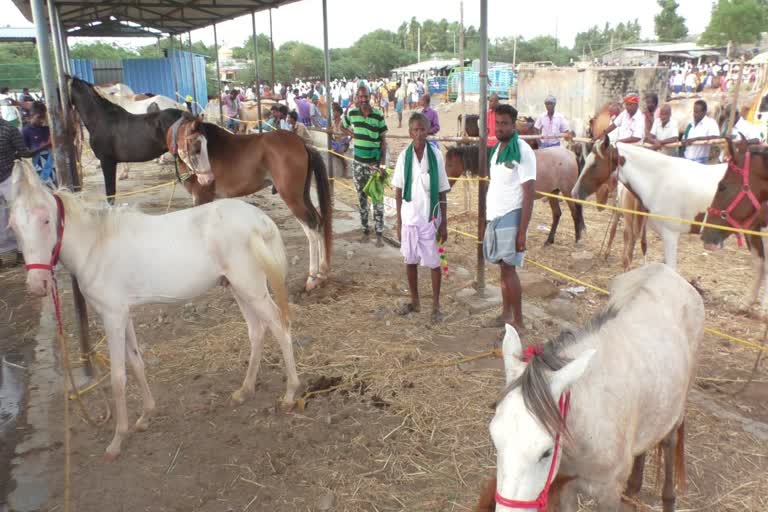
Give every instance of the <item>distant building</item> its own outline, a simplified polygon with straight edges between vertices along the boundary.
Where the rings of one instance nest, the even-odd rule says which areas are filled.
[[[689,42],[680,43],[653,43],[647,44],[641,43],[626,45],[603,54],[598,60],[604,65],[617,66],[656,66],[679,62],[692,61],[697,64],[704,62],[716,61],[726,56],[726,47],[718,47],[702,46]]]

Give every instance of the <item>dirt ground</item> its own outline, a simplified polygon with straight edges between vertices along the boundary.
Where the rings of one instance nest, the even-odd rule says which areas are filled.
[[[105,463],[101,456],[113,433],[113,422],[96,429],[77,419],[73,425],[73,511],[159,511],[471,511],[483,481],[494,473],[495,454],[487,432],[493,404],[503,382],[501,361],[488,356],[469,361],[462,359],[488,352],[499,339],[499,330],[481,327],[496,311],[472,312],[459,298],[459,292],[473,284],[476,241],[452,233],[447,249],[451,273],[443,288],[444,324],[430,325],[428,311],[403,318],[393,312],[406,293],[405,273],[397,250],[359,243],[354,210],[354,197],[341,180],[337,185],[333,274],[325,287],[309,295],[301,292],[307,265],[307,244],[302,232],[277,197],[265,192],[247,199],[267,211],[281,228],[288,249],[294,344],[301,380],[308,391],[338,386],[337,390],[307,398],[305,410],[286,414],[274,408],[284,389],[282,361],[271,336],[266,342],[256,396],[237,408],[227,400],[243,379],[249,347],[245,325],[228,290],[218,288],[187,304],[140,307],[133,314],[158,409],[148,432],[132,434],[117,462]],[[764,365],[746,391],[732,395],[750,374],[756,353],[749,348],[707,335],[686,422],[689,489],[678,501],[679,510],[768,511],[768,384]],[[740,309],[737,302],[750,283],[748,253],[731,242],[724,252],[707,254],[696,237],[683,237],[680,253],[680,271],[704,290],[708,325],[733,335],[760,343],[765,325]],[[607,262],[597,257],[611,213],[584,208],[589,233],[579,245],[574,244],[572,219],[564,212],[555,246],[543,247],[550,220],[549,205],[537,201],[530,233],[530,259],[602,287],[621,271],[619,240]],[[593,291],[566,293],[573,283],[545,274],[529,262],[525,271],[538,285],[525,291],[525,302],[550,311],[552,295],[563,296],[573,321],[583,322],[604,304],[605,297]],[[471,183],[467,210],[462,188],[450,194],[450,227],[476,233],[476,190]],[[118,184],[120,192],[171,181],[174,169],[151,163],[132,166],[131,178]],[[45,510],[62,510],[63,455],[59,444],[52,445],[51,495]],[[170,187],[124,200],[152,213],[166,211]],[[645,510],[662,510],[651,461],[642,495]],[[559,329],[552,320],[535,319],[527,342],[543,341]],[[129,376],[129,414],[137,418],[141,404],[134,380]],[[101,178],[90,165],[87,185],[94,198],[103,192]],[[96,416],[105,409],[99,391],[86,394],[87,405]],[[68,332],[73,334],[71,292],[63,289]],[[52,411],[53,439],[61,439],[61,406]],[[190,207],[186,192],[176,190],[171,209]],[[661,242],[651,234],[649,260],[661,260]],[[14,297],[21,303],[23,273],[14,271]],[[102,339],[100,321],[91,318],[91,339]],[[443,127],[455,122],[455,111],[440,111]],[[425,304],[430,298],[426,272],[420,283]],[[488,284],[497,284],[497,270],[487,267]]]

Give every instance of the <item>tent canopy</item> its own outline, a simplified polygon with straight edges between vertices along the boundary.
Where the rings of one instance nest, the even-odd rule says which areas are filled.
[[[145,28],[168,34],[174,35],[209,26],[213,24],[232,19],[257,11],[279,7],[299,0],[48,0],[53,1],[59,10],[62,25],[66,31],[76,28],[82,31],[92,22],[109,20],[131,22]],[[125,25],[119,24],[100,28],[96,35],[103,37],[113,37],[136,36],[137,34],[126,33]],[[32,21],[30,0],[12,0],[27,20]],[[78,33],[78,37],[88,34]]]

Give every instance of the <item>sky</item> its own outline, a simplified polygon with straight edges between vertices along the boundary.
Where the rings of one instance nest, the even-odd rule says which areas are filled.
[[[547,0],[538,4],[516,0],[488,0],[489,37],[493,39],[520,35],[527,39],[540,35],[557,35],[561,43],[569,47],[573,45],[576,34],[594,25],[603,26],[607,21],[613,25],[636,17],[641,25],[643,38],[654,38],[654,17],[660,10],[655,0]],[[328,0],[329,28],[329,43],[332,48],[349,47],[362,35],[380,28],[396,31],[400,24],[414,16],[420,21],[428,19],[459,21],[460,0],[389,0],[385,2],[362,2],[358,0]],[[303,0],[273,10],[273,30],[276,47],[289,40],[296,40],[323,48],[322,0]],[[685,17],[690,34],[702,33],[710,19],[711,0],[679,0],[678,13]],[[221,46],[239,46],[251,33],[251,17],[247,16],[219,24],[217,28]],[[5,13],[0,24],[14,27],[31,26],[10,0],[0,0],[0,12]],[[478,27],[480,17],[478,0],[464,0],[464,24]],[[201,40],[207,44],[213,44],[213,29],[209,27],[192,32],[193,41]],[[268,13],[256,14],[257,31],[268,33]],[[129,48],[147,44],[148,39],[115,39]]]

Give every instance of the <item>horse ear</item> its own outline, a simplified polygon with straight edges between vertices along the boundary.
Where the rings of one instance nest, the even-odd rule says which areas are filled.
[[[620,155],[618,159],[618,162],[619,166],[623,166],[624,165],[626,161],[625,157]]]
[[[607,150],[609,148],[610,144],[610,139],[608,135],[605,135],[602,142],[602,148],[603,150]]]
[[[11,196],[14,198],[24,191],[32,192],[42,186],[33,167],[28,163],[23,160],[20,160],[15,162],[12,175],[12,191]]]
[[[502,348],[506,382],[507,387],[525,370],[525,364],[521,361],[522,353],[522,348],[519,336],[515,328],[507,323]]]
[[[564,392],[568,390],[583,375],[596,352],[594,348],[585,351],[572,361],[553,374],[550,380],[550,388],[553,396],[558,397]]]

